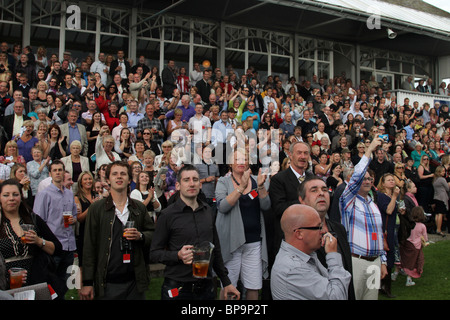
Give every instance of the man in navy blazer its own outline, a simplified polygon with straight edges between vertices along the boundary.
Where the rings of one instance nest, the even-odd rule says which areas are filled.
[[[114,78],[114,75],[118,74],[120,75],[122,79],[127,79],[128,75],[131,71],[131,67],[130,63],[126,60],[124,59],[125,55],[123,50],[118,50],[117,55],[117,59],[111,62],[110,69],[109,73],[112,78]]]
[[[283,236],[280,223],[281,217],[284,211],[293,204],[299,204],[298,193],[298,187],[307,177],[312,175],[312,173],[307,171],[309,163],[308,163],[310,155],[310,146],[304,142],[297,141],[291,144],[289,151],[290,153],[290,167],[277,173],[271,180],[269,189],[269,193],[272,205],[272,209],[274,217],[274,238],[272,250],[269,249],[269,256],[271,251],[271,253],[276,255],[280,247]]]

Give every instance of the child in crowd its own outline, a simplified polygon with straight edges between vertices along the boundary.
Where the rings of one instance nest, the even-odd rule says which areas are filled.
[[[418,206],[411,209],[410,220],[416,224],[411,230],[410,235],[405,242],[404,241],[400,247],[401,262],[403,271],[406,273],[407,277],[406,286],[412,286],[416,284],[412,280],[412,278],[420,278],[423,271],[424,261],[423,247],[429,245],[426,226],[424,224],[426,218],[424,210],[421,206]]]

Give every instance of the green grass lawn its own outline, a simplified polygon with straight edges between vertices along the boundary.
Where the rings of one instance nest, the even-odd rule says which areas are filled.
[[[379,296],[379,300],[446,300],[450,299],[450,241],[439,241],[424,248],[424,253],[425,259],[424,270],[421,278],[412,280],[417,284],[415,286],[407,287],[405,286],[406,280],[406,276],[399,274],[396,281],[392,283],[391,293],[397,297],[395,298],[388,298],[381,294]]]
[[[424,249],[425,260],[424,271],[421,278],[412,280],[417,284],[411,287],[405,287],[406,277],[400,274],[395,282],[392,282],[392,293],[397,297],[390,299],[381,294],[379,296],[379,300],[450,300],[450,241],[441,241],[431,244]],[[147,300],[160,300],[160,289],[164,278],[152,278],[148,291],[146,294]],[[70,290],[66,296],[66,300],[78,300],[78,294],[76,290]]]

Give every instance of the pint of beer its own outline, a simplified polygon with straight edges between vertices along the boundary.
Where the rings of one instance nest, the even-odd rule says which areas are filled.
[[[70,219],[72,216],[73,215],[69,212],[64,212],[63,215],[64,223],[64,227],[67,228],[70,226]]]
[[[23,277],[23,275],[25,271],[25,269],[21,268],[12,268],[9,270],[10,274],[10,289],[14,289],[22,287]]]
[[[209,260],[202,260],[198,261],[194,261],[193,264],[193,276],[196,278],[206,278],[209,267]]]
[[[20,225],[22,229],[24,232],[24,233],[21,237],[21,242],[24,244],[28,243],[28,242],[25,237],[25,233],[29,231],[34,230],[34,225],[32,224],[22,224]]]
[[[195,245],[193,249],[193,277],[198,278],[206,278],[208,272],[212,251],[214,247],[213,243],[207,242],[203,242],[199,245]]]

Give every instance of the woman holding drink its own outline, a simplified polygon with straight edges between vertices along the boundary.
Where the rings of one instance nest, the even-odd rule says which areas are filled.
[[[21,276],[23,280],[12,284],[13,287],[20,287],[25,283],[29,285],[44,282],[50,282],[56,291],[59,284],[55,283],[51,283],[49,276],[51,270],[47,262],[46,255],[53,255],[62,250],[62,246],[43,220],[38,216],[33,213],[25,203],[21,191],[21,185],[14,179],[9,179],[0,184],[0,200],[1,210],[0,229],[0,251],[5,259],[7,272],[5,277],[10,278],[10,274],[9,270],[16,267],[22,268]]]
[[[15,164],[11,169],[10,174],[10,178],[14,179],[20,183],[23,200],[31,207],[33,206],[33,200],[32,191],[30,186],[31,182],[30,178],[28,175],[28,173],[26,165],[22,164]]]

